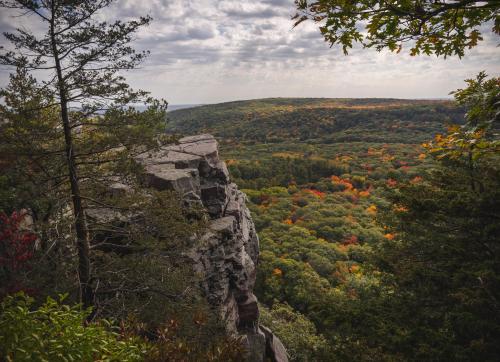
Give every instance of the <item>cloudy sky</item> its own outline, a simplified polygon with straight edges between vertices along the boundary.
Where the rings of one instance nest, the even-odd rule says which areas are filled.
[[[150,14],[155,19],[151,25],[139,33],[135,45],[138,49],[149,49],[152,55],[139,69],[126,74],[133,87],[149,90],[154,96],[167,99],[171,104],[213,103],[233,100],[272,97],[386,97],[409,98],[446,98],[450,90],[463,86],[463,79],[472,77],[481,69],[497,77],[500,73],[500,39],[485,29],[485,41],[461,59],[444,59],[424,56],[411,57],[403,52],[399,54],[356,49],[345,57],[339,48],[330,48],[313,24],[304,24],[294,30],[290,18],[294,11],[293,0],[117,0],[116,5],[105,13],[110,18],[127,18]],[[21,20],[2,10],[0,17],[0,29],[9,29]],[[0,71],[0,87],[6,83],[6,69]]]

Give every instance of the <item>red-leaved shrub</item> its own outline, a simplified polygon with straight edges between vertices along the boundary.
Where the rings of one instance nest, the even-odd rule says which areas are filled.
[[[26,291],[22,284],[21,277],[23,273],[31,268],[30,261],[31,263],[34,253],[34,245],[37,238],[35,234],[29,230],[25,230],[20,226],[27,216],[26,212],[18,212],[14,211],[10,216],[0,211],[0,297],[23,290]]]

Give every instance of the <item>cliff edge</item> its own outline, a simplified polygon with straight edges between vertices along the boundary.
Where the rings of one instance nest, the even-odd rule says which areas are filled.
[[[142,154],[137,160],[144,166],[146,173],[146,186],[161,190],[174,190],[181,194],[186,204],[196,203],[202,205],[207,211],[210,217],[209,230],[189,253],[195,269],[202,277],[202,287],[210,304],[217,308],[226,325],[228,333],[242,336],[249,352],[247,361],[252,362],[268,361],[281,362],[288,361],[286,350],[280,340],[266,327],[259,325],[259,312],[257,299],[253,293],[259,254],[259,241],[250,212],[245,203],[246,197],[231,180],[226,165],[219,157],[218,144],[212,135],[204,134],[180,139],[178,144],[162,147],[158,152]]]

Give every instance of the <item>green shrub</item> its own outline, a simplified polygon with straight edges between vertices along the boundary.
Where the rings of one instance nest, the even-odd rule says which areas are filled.
[[[7,296],[0,305],[0,356],[4,356],[6,361],[48,361],[52,362],[65,361],[139,361],[143,360],[149,349],[147,344],[135,338],[123,338],[117,333],[113,331],[109,322],[102,320],[97,324],[86,324],[86,319],[90,312],[89,310],[82,310],[79,305],[70,306],[63,304],[64,295],[59,301],[50,298],[39,308],[33,309],[34,300],[22,294]]]

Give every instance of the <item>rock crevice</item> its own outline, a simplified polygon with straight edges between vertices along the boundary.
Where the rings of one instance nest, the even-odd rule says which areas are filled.
[[[196,272],[203,276],[202,287],[210,304],[217,308],[230,333],[242,335],[249,351],[247,361],[256,362],[271,360],[278,362],[287,361],[286,351],[277,337],[268,329],[259,325],[259,312],[257,299],[253,293],[259,252],[259,241],[250,212],[245,203],[246,197],[231,180],[225,163],[219,157],[218,144],[213,136],[206,134],[180,139],[178,144],[163,147],[154,153],[144,153],[138,157],[138,161],[144,166],[146,174],[146,186],[161,190],[173,190],[181,194],[187,203],[198,203],[206,209],[210,217],[209,230],[198,244],[188,254],[192,261]]]

